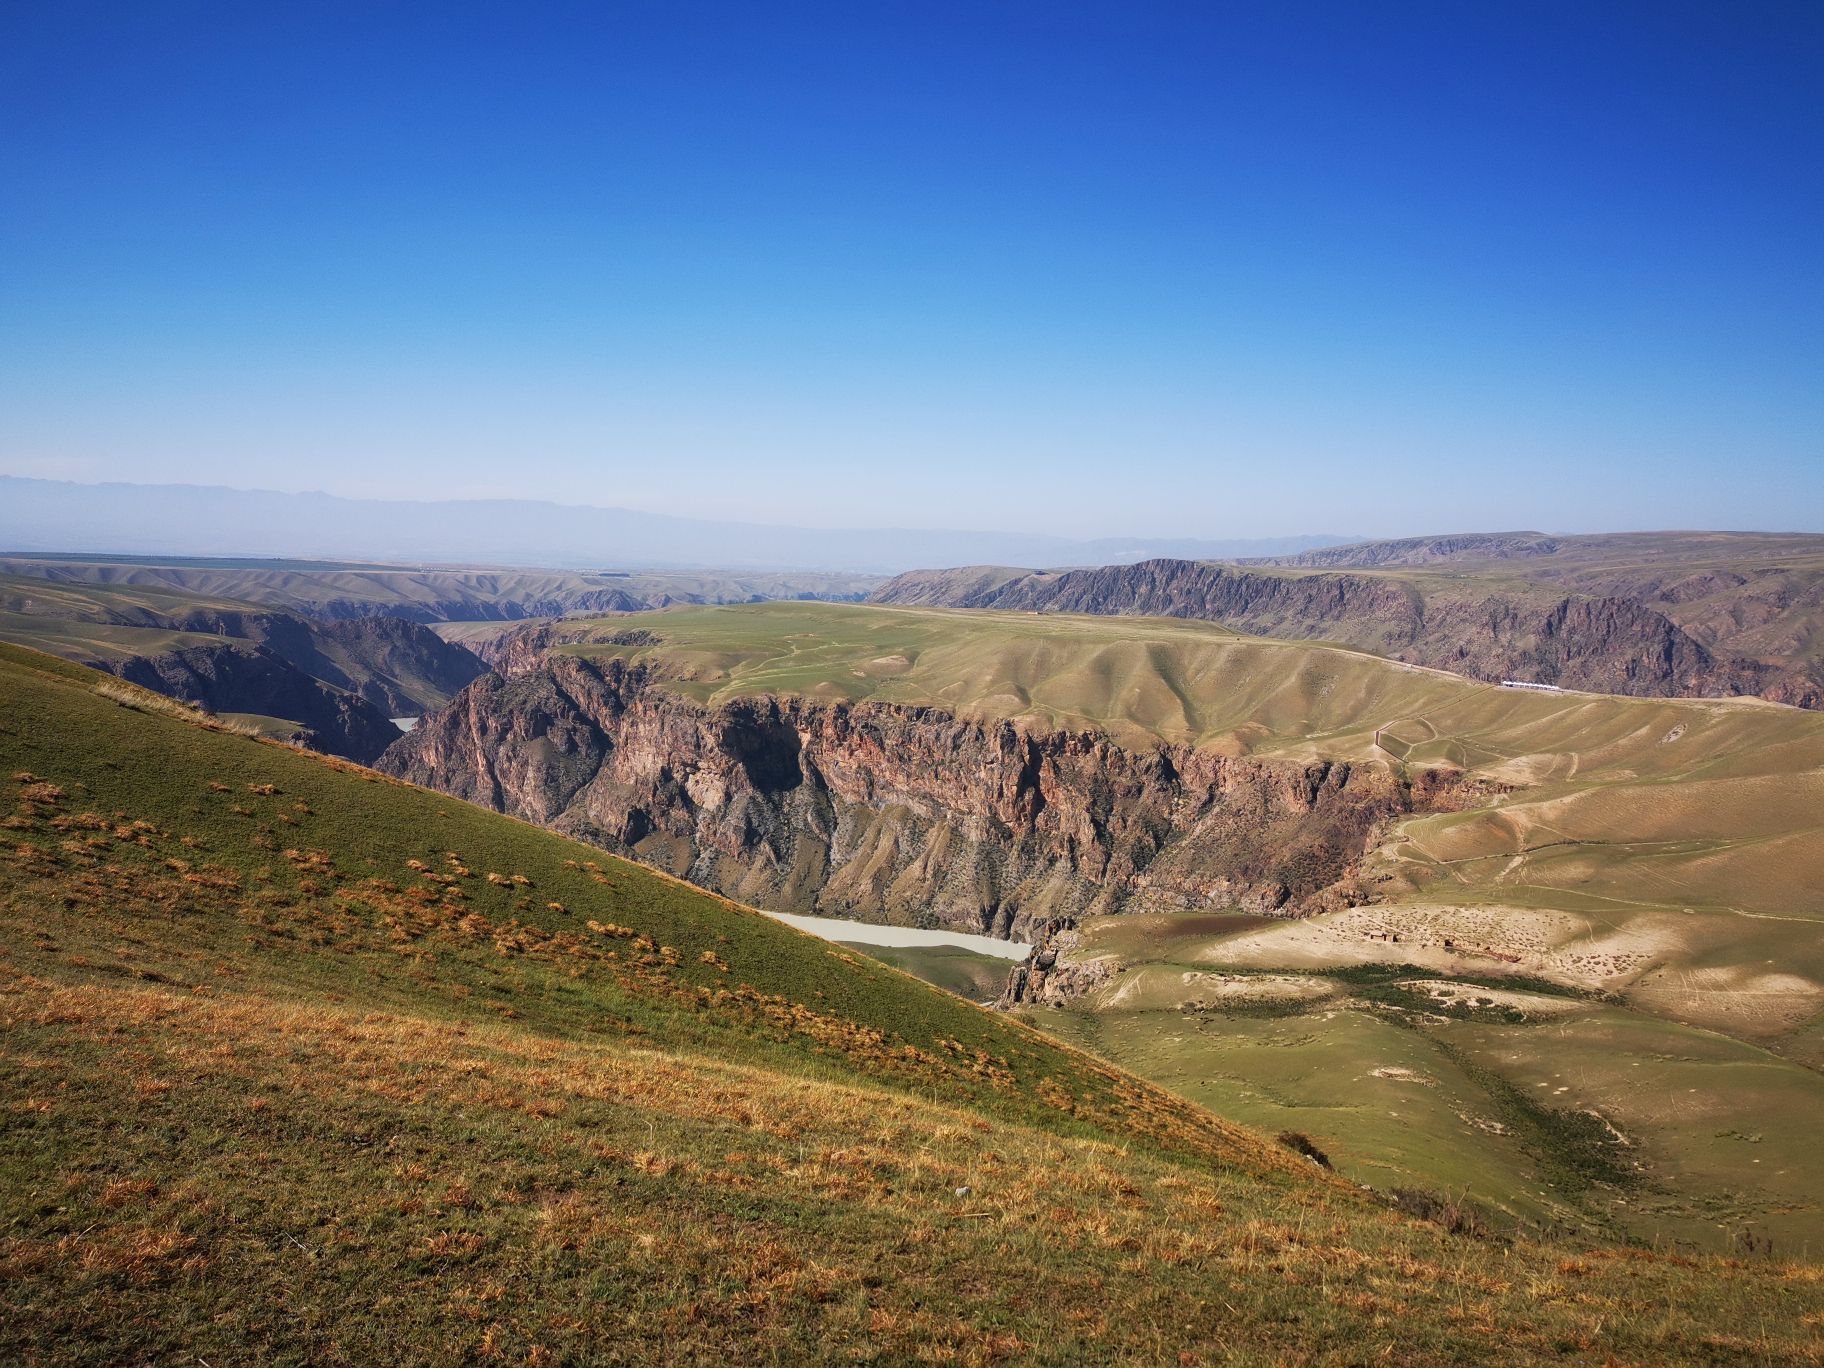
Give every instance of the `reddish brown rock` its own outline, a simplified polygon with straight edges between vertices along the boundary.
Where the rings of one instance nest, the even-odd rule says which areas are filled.
[[[759,906],[906,924],[941,924],[999,935],[1021,935],[1037,921],[1116,911],[1230,908],[1291,914],[1354,900],[1353,866],[1392,821],[1409,812],[1459,806],[1489,791],[1443,771],[1405,777],[1385,765],[1234,758],[1179,745],[1129,750],[1102,736],[963,719],[935,708],[764,697],[704,708],[668,690],[643,667],[554,653],[507,676],[484,677],[390,750],[382,765],[392,773],[665,867],[697,883]]]

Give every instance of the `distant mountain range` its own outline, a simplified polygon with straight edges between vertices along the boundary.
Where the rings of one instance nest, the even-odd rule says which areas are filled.
[[[1325,535],[1223,540],[1110,538],[1083,540],[1030,534],[952,530],[802,528],[688,519],[621,509],[518,500],[383,501],[190,485],[89,484],[0,476],[0,550],[31,552],[110,552],[140,555],[324,557],[555,567],[828,569],[890,573],[937,565],[995,563],[1037,567],[1126,563],[1163,556],[1197,559],[1292,555],[1360,539]]]

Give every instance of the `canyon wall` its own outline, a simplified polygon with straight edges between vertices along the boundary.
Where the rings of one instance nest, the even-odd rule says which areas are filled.
[[[513,654],[514,674],[483,677],[388,751],[380,767],[395,775],[568,833],[760,907],[1022,937],[1036,925],[1101,912],[1231,907],[1290,915],[1366,897],[1353,881],[1358,859],[1401,814],[1461,806],[1490,791],[1449,772],[1402,775],[1384,765],[1232,758],[1177,745],[1129,751],[1100,736],[962,718],[937,708],[764,697],[705,707],[668,688],[644,666],[536,650],[530,637]]]
[[[227,610],[208,608],[169,618],[175,630],[216,635],[254,643],[309,676],[364,698],[387,716],[416,716],[442,705],[488,667],[468,648],[447,642],[420,623],[387,614],[317,621],[289,613]],[[272,707],[245,707],[241,711],[272,712]]]
[[[379,616],[319,623],[286,613],[211,608],[121,624],[164,628],[219,639],[140,655],[104,655],[85,662],[147,688],[215,712],[251,714],[295,723],[288,740],[367,764],[377,759],[400,734],[390,718],[419,715],[442,705],[487,669],[471,651],[444,641],[419,623]]]
[[[94,665],[137,685],[213,712],[245,713],[283,719],[298,727],[287,739],[310,748],[368,764],[377,760],[400,733],[385,713],[367,699],[314,678],[266,648],[231,639],[218,646],[193,646],[159,654],[98,661]]]
[[[1287,574],[1206,562],[1157,560],[1128,565],[1004,577],[978,569],[910,573],[889,582],[870,597],[874,603],[1113,615],[1134,614],[1211,620],[1254,635],[1347,643],[1413,663],[1489,680],[1516,678],[1599,692],[1656,696],[1766,695],[1786,702],[1817,701],[1809,681],[1766,662],[1719,654],[1656,608],[1627,595],[1574,596],[1535,586],[1496,591],[1477,584],[1443,585],[1395,577],[1334,572]]]

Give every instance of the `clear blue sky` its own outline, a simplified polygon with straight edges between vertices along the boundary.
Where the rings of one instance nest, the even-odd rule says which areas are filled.
[[[520,495],[760,520],[1189,535],[1703,526],[1824,528],[1824,3],[1046,4],[202,4],[0,3],[0,471],[81,479],[175,480],[380,496]]]

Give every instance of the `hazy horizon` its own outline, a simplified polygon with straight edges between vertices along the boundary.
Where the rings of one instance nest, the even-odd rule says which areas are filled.
[[[1745,13],[1695,6],[1227,10],[1088,7],[533,7],[420,15],[350,6],[289,13],[203,5],[180,14],[15,7],[0,24],[0,158],[13,206],[0,225],[0,471],[25,477],[323,491],[344,498],[515,498],[808,528],[967,528],[1070,537],[1398,536],[1517,527],[1569,532],[1697,527],[1824,529],[1824,186],[1824,9],[1775,3]]]
[[[739,517],[715,518],[610,500],[549,499],[513,494],[457,496],[363,496],[310,486],[282,487],[266,484],[45,477],[0,468],[0,477],[84,488],[108,486],[179,489],[375,503],[475,505],[489,503],[548,505],[564,509],[631,513],[659,520],[698,521],[805,531],[879,531],[1021,535],[1016,529],[984,523],[893,522],[891,509],[879,510],[874,522],[807,518],[801,521]],[[1630,526],[1593,522],[1581,526],[1575,518],[1537,526],[1499,524],[1414,527],[1374,534],[1292,525],[1255,528],[1248,534],[1209,540],[1278,542],[1307,541],[1318,546],[1456,536],[1532,532],[1558,536],[1693,532],[1805,534],[1824,529],[1770,522],[1760,525],[1691,524],[1682,526],[1641,522]],[[1197,534],[1145,529],[1090,530],[1079,536],[1059,539],[1086,542],[1198,540]]]
[[[113,488],[187,490],[330,500],[354,503],[471,505],[501,503],[551,507],[569,510],[631,513],[656,520],[672,520],[812,531],[879,531],[1022,536],[1015,528],[956,520],[950,523],[894,522],[891,509],[882,509],[873,521],[810,519],[801,520],[696,516],[690,512],[641,507],[609,499],[594,501],[577,498],[542,498],[513,494],[457,496],[364,496],[305,486],[283,488],[265,484],[46,477],[0,468],[0,480],[20,480],[85,489]],[[1381,539],[1351,532],[1290,528],[1258,530],[1244,536],[1215,538],[1211,540],[1276,542],[1302,541],[1330,545]],[[1194,534],[1173,535],[1164,531],[1115,529],[1059,539],[1085,542],[1199,540]],[[1530,531],[1560,532],[1564,529],[1502,528],[1435,529],[1401,535],[1422,536],[1487,532]],[[1672,529],[1644,528],[1623,530],[1659,531]],[[1782,531],[1772,528],[1735,530]]]
[[[565,568],[638,568],[813,569],[885,574],[926,567],[990,563],[1029,567],[1128,561],[1157,557],[1222,558],[1293,553],[1353,540],[1338,534],[1220,539],[1167,537],[1082,539],[997,529],[861,527],[824,528],[672,516],[610,506],[523,500],[349,500],[317,492],[289,493],[192,484],[82,483],[0,475],[0,552],[198,557],[293,557]]]

